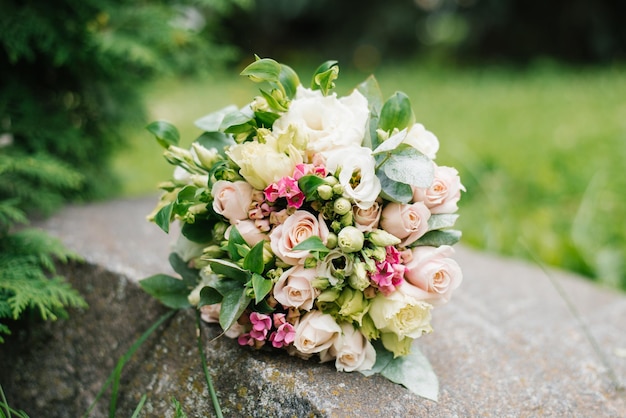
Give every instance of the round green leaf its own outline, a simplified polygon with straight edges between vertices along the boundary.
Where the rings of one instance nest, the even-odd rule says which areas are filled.
[[[147,125],[146,129],[154,135],[158,143],[163,147],[167,149],[170,145],[178,145],[180,139],[180,135],[178,130],[175,126],[168,122],[162,121],[156,121]]]

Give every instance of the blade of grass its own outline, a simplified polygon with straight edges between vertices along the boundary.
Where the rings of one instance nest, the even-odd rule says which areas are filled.
[[[214,388],[212,379],[208,369],[203,347],[202,341],[201,322],[199,309],[196,312],[197,339],[198,347],[201,359],[203,369],[212,401],[215,412],[218,418],[223,418],[221,408]]]
[[[116,367],[109,376],[101,389],[96,396],[96,397],[83,416],[83,418],[87,418],[101,397],[112,383],[115,389],[119,384],[119,378],[124,365],[141,345],[159,326],[174,315],[178,310],[171,310],[164,314],[146,331],[138,339],[120,359],[117,364]],[[117,400],[117,391],[116,389],[112,393],[110,405],[110,416],[114,417],[115,413],[111,414],[111,409],[114,408]]]
[[[24,418],[30,418],[24,411],[20,410],[16,410],[10,407],[6,398],[5,394],[3,390],[2,385],[0,385],[0,418],[11,418],[14,413],[17,417]]]
[[[145,393],[141,398],[139,403],[133,413],[131,417],[132,418],[136,418],[138,417],[140,412],[144,405],[147,398],[147,396]]]

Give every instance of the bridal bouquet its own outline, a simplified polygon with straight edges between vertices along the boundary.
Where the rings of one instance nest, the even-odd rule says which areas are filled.
[[[429,399],[437,398],[437,378],[412,341],[432,331],[431,315],[435,307],[447,302],[462,280],[462,272],[453,258],[453,246],[462,234],[453,229],[462,186],[456,169],[434,163],[439,146],[438,138],[415,121],[408,97],[400,92],[385,101],[373,76],[343,98],[332,92],[339,70],[336,61],[325,62],[315,72],[309,87],[305,87],[291,68],[270,59],[257,59],[240,73],[263,85],[259,95],[242,108],[230,106],[197,120],[196,125],[205,131],[188,150],[179,147],[179,133],[173,125],[160,121],[147,126],[165,150],[165,158],[175,166],[172,180],[159,185],[165,191],[149,219],[168,233],[171,222],[178,220],[183,228],[169,260],[181,278],[158,274],[142,281],[142,287],[171,308],[197,307],[205,321],[219,323],[225,334],[243,346],[279,348],[301,358],[317,357],[322,362],[333,361],[338,371],[359,371],[367,375],[378,373]]]

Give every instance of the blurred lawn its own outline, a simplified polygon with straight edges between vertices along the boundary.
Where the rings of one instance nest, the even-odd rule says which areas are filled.
[[[468,192],[462,197],[459,226],[463,231],[465,244],[495,252],[529,258],[533,254],[549,264],[580,272],[611,286],[626,288],[626,74],[623,68],[588,69],[580,70],[550,66],[535,67],[524,71],[496,68],[456,70],[414,64],[381,68],[375,73],[386,98],[399,89],[411,97],[417,119],[438,136],[441,146],[437,164],[457,167]],[[186,146],[200,133],[193,125],[194,120],[228,104],[244,105],[257,93],[257,85],[233,74],[199,82],[167,80],[155,84],[146,93],[152,118],[169,120],[179,126]],[[115,159],[115,169],[125,181],[124,195],[136,195],[156,192],[156,184],[169,178],[171,167],[160,157],[161,150],[147,133],[140,129],[130,134],[128,149]],[[338,81],[338,93],[343,94],[364,79],[366,74],[342,73]],[[315,67],[298,71],[305,85]]]

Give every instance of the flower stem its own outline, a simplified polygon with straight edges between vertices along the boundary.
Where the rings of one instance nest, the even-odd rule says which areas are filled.
[[[218,418],[223,418],[219,402],[214,388],[212,379],[210,374],[208,368],[206,360],[204,353],[202,341],[202,336],[200,316],[200,312],[196,310],[197,341],[203,369],[206,379],[209,391],[212,401],[215,412]]]

